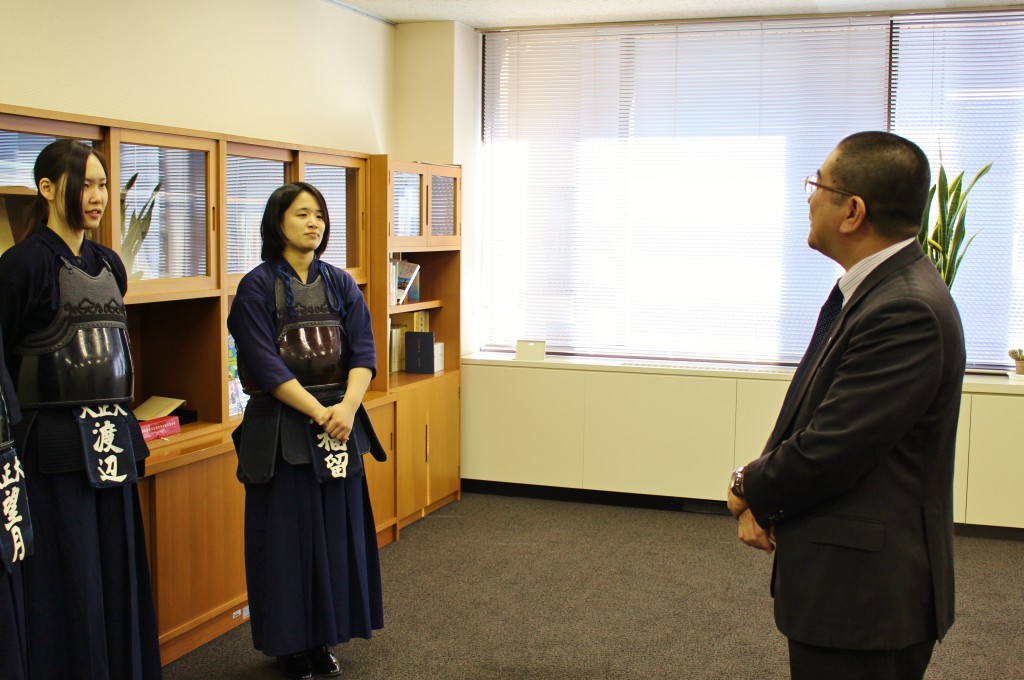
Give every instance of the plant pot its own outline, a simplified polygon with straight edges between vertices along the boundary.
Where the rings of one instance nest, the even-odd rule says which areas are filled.
[[[1015,371],[1017,375],[1024,375],[1024,361],[1015,361]]]

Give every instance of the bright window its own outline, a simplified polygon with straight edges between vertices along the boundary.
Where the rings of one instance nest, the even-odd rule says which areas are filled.
[[[1019,144],[1024,118],[1019,106],[998,125],[971,115],[911,123],[901,98],[947,97],[934,91],[950,83],[939,77],[926,84],[903,73],[912,59],[909,32],[930,19],[915,17],[913,25],[885,16],[802,20],[737,21],[500,32],[485,35],[484,94],[484,193],[481,338],[484,349],[512,348],[518,338],[546,339],[549,351],[591,355],[795,364],[803,353],[819,307],[842,269],[806,246],[808,220],[802,178],[813,173],[842,136],[864,129],[891,129],[915,139],[931,154],[930,137],[947,124],[962,135],[988,134],[1003,152],[997,162],[1011,186],[1021,187],[1024,176],[1014,165],[1008,134]],[[976,187],[978,209],[970,214],[969,230],[981,229],[954,289],[968,324],[974,322],[965,302],[986,253],[1005,262],[1010,244],[980,245],[993,229],[982,203],[1013,194],[993,181],[995,170]],[[983,16],[975,15],[966,51],[977,49],[978,41],[996,41],[975,66],[1006,73],[996,90],[1008,110],[1024,65],[1012,60],[1023,41],[1010,27],[990,33]],[[1008,325],[1024,311],[1008,284],[998,317],[985,321],[992,329],[969,335],[969,358],[975,364],[1007,364]],[[1018,196],[1000,201],[1000,227],[1016,245],[1024,233]],[[978,168],[993,157],[971,140],[976,155],[953,159],[949,141],[942,144],[947,167]],[[918,68],[942,71],[941,57],[959,63],[953,50],[932,50],[932,61]],[[1002,15],[985,15],[992,23],[1020,25]],[[942,114],[931,103],[918,105],[937,118]],[[1005,40],[1015,40],[1017,49],[1005,49]]]

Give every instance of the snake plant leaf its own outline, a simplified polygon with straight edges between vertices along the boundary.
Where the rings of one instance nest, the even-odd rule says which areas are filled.
[[[949,186],[946,174],[944,168],[940,165],[938,188],[938,200],[939,214],[936,226],[937,234],[936,233],[937,240],[941,243],[945,243],[947,239],[946,233],[946,226],[948,222],[949,198]]]
[[[918,240],[926,254],[936,267],[947,286],[951,288],[967,250],[978,233],[968,236],[966,227],[968,196],[978,180],[990,171],[995,161],[984,166],[964,188],[965,172],[960,172],[950,181],[944,167],[940,162],[937,183],[930,188],[927,204],[922,216]],[[938,204],[935,219],[931,220],[931,203],[937,199]]]
[[[924,212],[922,216],[921,225],[918,235],[918,241],[928,254],[930,249],[926,247],[929,241],[930,231],[930,215],[931,207],[936,191],[936,187],[932,186],[929,191],[927,200]]]
[[[141,277],[141,272],[134,272],[134,262],[149,231],[157,197],[162,188],[162,184],[158,182],[140,211],[133,209],[130,220],[127,215],[127,193],[135,184],[138,178],[137,172],[126,184],[121,194],[121,216],[124,227],[122,238],[121,256],[130,277],[135,278]]]

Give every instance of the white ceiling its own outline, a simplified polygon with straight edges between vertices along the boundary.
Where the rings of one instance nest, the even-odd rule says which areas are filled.
[[[757,16],[773,16],[953,9],[988,7],[994,4],[993,0],[327,0],[394,24],[430,21],[455,21],[473,28],[488,29],[536,26]],[[1005,0],[1001,5],[1024,5],[1024,0]]]

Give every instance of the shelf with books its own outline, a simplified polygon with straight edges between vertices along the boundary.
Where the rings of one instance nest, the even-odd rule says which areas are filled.
[[[397,529],[459,497],[460,418],[459,362],[460,358],[461,256],[460,168],[419,163],[400,163],[383,156],[369,157],[370,280],[369,296],[379,368],[370,388],[394,397],[397,504]],[[397,263],[416,275],[409,279],[420,287],[418,300],[413,289],[399,305]],[[419,349],[412,363],[407,367],[407,349],[410,344]]]

